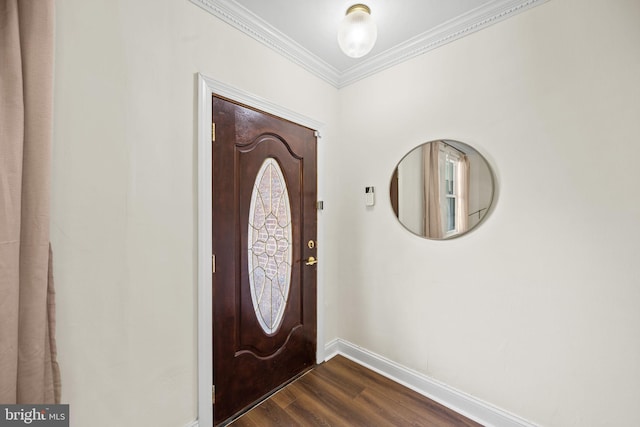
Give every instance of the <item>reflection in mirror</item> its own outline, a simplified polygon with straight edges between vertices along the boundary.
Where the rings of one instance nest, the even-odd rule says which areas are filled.
[[[494,189],[493,175],[488,163],[477,151],[465,143],[449,140],[430,141],[417,147],[407,154],[398,164],[392,177],[390,191],[392,207],[401,224],[413,233],[431,239],[448,239],[460,236],[480,224],[488,212],[493,199]]]

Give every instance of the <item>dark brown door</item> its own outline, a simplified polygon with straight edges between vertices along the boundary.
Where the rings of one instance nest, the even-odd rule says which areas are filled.
[[[216,425],[240,412],[315,364],[316,344],[316,267],[311,257],[316,257],[316,138],[313,130],[214,96],[212,101],[215,130],[212,161],[213,167],[213,253],[216,257],[216,267],[213,280],[213,360],[215,393],[214,420]]]

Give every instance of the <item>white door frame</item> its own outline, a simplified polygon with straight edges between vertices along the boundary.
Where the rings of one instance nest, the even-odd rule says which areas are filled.
[[[211,238],[212,232],[212,167],[211,163],[212,153],[211,141],[212,129],[212,95],[216,94],[231,100],[274,115],[315,130],[321,135],[324,127],[322,123],[299,114],[269,101],[210,78],[198,73],[198,193],[198,226],[197,230],[198,242],[198,371],[198,427],[213,427],[212,398],[213,371],[212,360],[212,242]],[[316,359],[317,363],[324,361],[325,354],[324,341],[324,301],[323,270],[321,262],[318,266],[317,283],[317,348]],[[321,211],[318,211],[318,259],[325,259],[322,248],[323,224],[321,220]],[[321,165],[320,160],[318,166],[318,198],[320,199],[322,185],[320,177]],[[318,160],[320,159],[321,147],[318,143]]]

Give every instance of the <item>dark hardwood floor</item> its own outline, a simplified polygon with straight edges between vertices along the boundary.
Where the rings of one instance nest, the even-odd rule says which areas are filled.
[[[329,361],[318,366],[293,382],[230,424],[231,427],[309,426],[364,426],[369,427],[392,426],[432,426],[439,427],[462,426],[480,426],[480,425],[421,395],[341,356],[336,356]]]

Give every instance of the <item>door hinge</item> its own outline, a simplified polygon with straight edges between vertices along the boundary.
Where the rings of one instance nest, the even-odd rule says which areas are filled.
[[[215,273],[216,271],[216,256],[214,255],[212,255],[212,273]]]
[[[212,404],[215,404],[215,385],[212,385]]]
[[[216,138],[216,124],[212,122],[212,132],[211,141],[214,142],[215,142]]]

